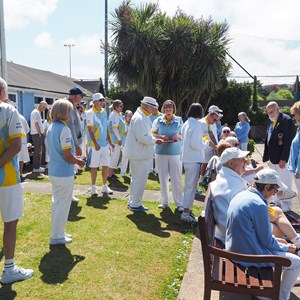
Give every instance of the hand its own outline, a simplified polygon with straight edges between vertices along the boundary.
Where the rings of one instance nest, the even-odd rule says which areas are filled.
[[[178,134],[176,134],[172,137],[172,141],[176,142],[176,141],[180,139],[180,135]]]
[[[256,168],[256,172],[258,172],[263,169],[264,169],[264,166],[260,166]]]
[[[98,143],[96,143],[95,146],[95,150],[98,151],[99,151],[101,147],[100,147]]]
[[[300,179],[300,174],[299,173],[295,173],[295,177],[296,179]]]
[[[288,252],[293,253],[295,253],[296,249],[296,246],[293,244],[288,244],[289,248],[288,247]]]
[[[81,159],[77,159],[77,165],[79,165],[82,169],[85,165],[85,162]]]
[[[120,146],[122,146],[122,144],[121,139],[120,142],[119,140],[117,144]]]
[[[282,238],[276,238],[277,242],[284,244],[288,244],[286,240]]]
[[[80,147],[81,146],[76,146],[75,151],[76,149],[76,156],[80,156],[81,158],[82,152],[82,151]]]
[[[169,139],[166,135],[162,135],[161,138],[162,139],[165,141],[169,140]]]
[[[156,139],[155,144],[163,144],[164,142],[164,140],[160,139]]]
[[[214,149],[216,149],[216,145],[212,142],[210,141],[208,145],[210,145],[208,146]]]
[[[286,164],[286,161],[282,160],[280,160],[279,163],[279,167],[282,169],[284,169]]]

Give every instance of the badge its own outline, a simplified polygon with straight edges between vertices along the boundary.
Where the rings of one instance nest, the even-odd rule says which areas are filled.
[[[283,133],[279,133],[278,136],[279,139],[282,139],[283,137]]]

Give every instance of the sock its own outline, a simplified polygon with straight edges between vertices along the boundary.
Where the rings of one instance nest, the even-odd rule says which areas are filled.
[[[10,259],[5,259],[4,265],[4,269],[6,273],[7,272],[9,273],[13,271],[15,266],[14,258]]]
[[[293,244],[297,247],[298,250],[300,247],[300,236],[298,235],[294,238],[290,240],[294,243]]]
[[[202,175],[200,175],[199,181],[202,182],[204,178],[204,176]]]

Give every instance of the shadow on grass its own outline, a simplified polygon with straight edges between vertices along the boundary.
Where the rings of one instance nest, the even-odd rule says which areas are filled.
[[[134,213],[126,216],[126,217],[132,221],[136,225],[139,230],[150,233],[157,236],[164,238],[166,238],[170,237],[170,233],[168,232],[164,232],[165,229],[162,228],[158,218],[154,215],[152,214],[148,214],[145,212],[132,212]]]
[[[44,255],[40,262],[39,269],[42,274],[41,278],[44,283],[51,284],[60,284],[67,280],[70,272],[77,264],[85,259],[85,257],[80,255],[73,255],[68,248],[64,245],[50,245],[50,251]]]
[[[100,198],[100,196],[96,197],[97,196],[92,196],[88,198],[87,199],[86,205],[89,206],[91,206],[98,209],[106,209],[108,208],[107,205],[112,198],[107,194],[103,194]]]
[[[72,222],[81,221],[79,220],[85,219],[85,217],[79,216],[80,212],[81,212],[82,208],[81,206],[78,206],[78,202],[72,202],[71,205],[68,218],[68,221]]]
[[[12,290],[12,284],[5,284],[1,286],[0,291],[0,299],[11,300],[15,299],[17,295],[16,291]]]

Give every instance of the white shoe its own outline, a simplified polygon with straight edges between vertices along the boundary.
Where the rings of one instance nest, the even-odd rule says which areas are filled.
[[[176,208],[178,212],[183,212],[184,210],[185,209],[181,206],[179,206]]]
[[[181,220],[185,221],[186,222],[193,223],[197,223],[198,221],[196,217],[191,213],[184,213],[184,211],[181,215]]]
[[[67,233],[65,233],[64,236],[68,238],[72,239],[72,235]]]
[[[94,185],[92,185],[91,190],[91,195],[94,196],[98,196],[98,192],[96,186]]]
[[[45,168],[41,167],[33,169],[33,173],[34,172],[40,173],[45,172]]]
[[[165,209],[166,208],[170,206],[167,204],[160,204],[159,203],[158,208]]]
[[[49,244],[52,245],[67,244],[72,242],[72,239],[68,237],[66,235],[62,238],[54,239],[50,238],[50,240]]]
[[[79,202],[79,199],[77,197],[73,196],[72,197],[72,202]]]
[[[113,194],[113,190],[110,189],[107,185],[103,185],[101,189],[101,192],[104,193],[109,194]]]
[[[30,278],[33,276],[34,272],[32,269],[26,269],[16,266],[15,266],[13,271],[11,272],[6,272],[4,269],[2,276],[1,280],[0,280],[2,284],[7,284],[19,281],[22,281]]]

